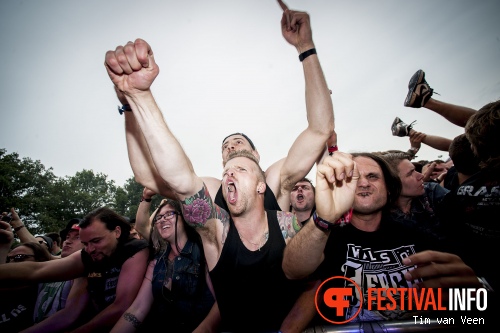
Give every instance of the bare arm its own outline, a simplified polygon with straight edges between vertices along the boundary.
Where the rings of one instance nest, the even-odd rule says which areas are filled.
[[[23,331],[21,333],[50,332],[64,332],[71,328],[72,326],[84,312],[86,308],[90,303],[89,300],[89,296],[86,289],[87,287],[87,279],[84,277],[74,279],[66,304],[64,308],[58,311],[53,315]]]
[[[304,72],[306,105],[308,126],[297,138],[290,149],[283,165],[279,172],[273,172],[270,176],[279,178],[279,188],[270,188],[275,192],[280,207],[289,207],[289,194],[295,183],[307,175],[316,162],[324,152],[325,143],[334,131],[334,119],[332,102],[327,84],[317,55],[313,54],[304,59],[302,63]],[[279,0],[284,11],[281,23],[283,36],[291,45],[295,46],[299,54],[315,47],[312,38],[312,33],[308,14],[304,12],[291,11]]]
[[[421,146],[421,142],[435,149],[443,151],[448,151],[452,140],[442,137],[433,135],[429,135],[421,132],[418,132],[412,129],[409,134],[410,143],[412,148],[417,148],[417,151]]]
[[[116,290],[116,297],[112,304],[108,306],[89,321],[89,322],[72,332],[86,332],[106,330],[106,331],[111,329],[133,302],[142,284],[147,265],[148,253],[149,249],[143,249],[125,261],[121,269]]]
[[[69,256],[61,259],[47,261],[45,262],[21,262],[14,265],[0,265],[0,281],[3,282],[15,283],[34,282],[47,282],[71,280],[82,276],[84,272],[84,267],[81,258],[81,252],[77,251]]]
[[[154,300],[151,283],[152,283],[154,268],[156,261],[155,259],[149,263],[146,274],[139,291],[133,302],[127,310],[123,314],[114,326],[111,332],[120,333],[135,332],[139,326],[144,320],[150,310]]]
[[[151,202],[146,202],[148,201],[144,200],[140,202],[136,215],[135,228],[141,235],[144,239],[149,239],[151,230],[150,211],[151,206]],[[157,193],[145,187],[142,194],[143,198],[147,199],[151,199]]]
[[[323,219],[332,223],[336,221],[353,206],[354,195],[359,175],[356,165],[349,154],[339,152],[335,152],[332,156],[328,156],[317,169],[315,198],[317,215]],[[283,263],[283,269],[287,277],[294,279],[305,278],[315,270],[321,263],[324,259],[324,249],[329,236],[330,232],[321,230],[315,225],[312,219],[293,237],[285,248]]]
[[[290,333],[294,332],[299,333],[303,332],[307,328],[311,321],[314,317],[316,313],[315,301],[314,301],[316,290],[319,286],[321,281],[317,280],[308,283],[307,289],[301,294],[295,303],[293,307],[283,322],[281,326],[280,331]]]
[[[34,242],[38,242],[36,238],[34,236],[24,225],[18,214],[15,210],[14,208],[11,208],[12,219],[10,223],[11,223],[12,228],[17,230],[16,233],[21,242],[21,243]]]

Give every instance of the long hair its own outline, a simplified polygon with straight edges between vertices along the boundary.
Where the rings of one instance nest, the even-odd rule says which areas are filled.
[[[398,174],[395,171],[384,158],[377,154],[373,153],[363,152],[357,153],[352,153],[353,158],[358,157],[364,157],[369,158],[373,160],[378,164],[382,171],[384,178],[387,191],[387,202],[383,209],[386,210],[390,209],[396,202],[401,192],[402,184]]]
[[[182,222],[188,239],[189,240],[197,245],[200,250],[200,273],[198,276],[199,282],[199,286],[203,286],[205,282],[206,266],[206,262],[203,245],[201,238],[195,229],[186,223],[183,217],[181,206],[179,202],[171,199],[164,199],[158,207],[151,222],[151,228],[149,244],[151,258],[153,258],[159,253],[164,253],[167,249],[168,243],[162,238],[155,225],[156,216],[160,213],[161,209],[167,205],[171,206],[177,214],[174,226],[174,244],[170,244],[171,247],[175,246],[179,254],[182,256],[183,254],[177,240],[178,238],[177,223]]]
[[[119,237],[119,242],[121,243],[126,242],[129,238],[131,228],[129,223],[125,219],[125,218],[112,210],[106,207],[101,207],[87,214],[79,224],[80,228],[84,229],[89,226],[92,221],[98,220],[105,224],[106,228],[112,232],[118,225],[121,229],[121,233]]]

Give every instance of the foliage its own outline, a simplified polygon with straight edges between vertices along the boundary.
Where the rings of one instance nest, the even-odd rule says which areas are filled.
[[[16,209],[27,228],[34,234],[61,230],[71,218],[77,217],[81,218],[96,208],[107,206],[124,216],[134,218],[143,192],[143,187],[135,181],[133,177],[129,178],[123,187],[116,186],[113,180],[108,180],[107,175],[84,169],[73,176],[59,177],[55,176],[52,168],[47,168],[39,161],[34,161],[29,158],[20,158],[17,153],[7,153],[6,149],[0,149],[0,207],[1,211],[7,211],[12,207]],[[155,196],[151,207],[156,207],[161,200],[161,196]]]

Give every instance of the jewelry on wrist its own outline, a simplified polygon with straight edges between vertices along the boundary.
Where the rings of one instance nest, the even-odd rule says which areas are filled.
[[[129,104],[125,104],[120,107],[119,105],[118,107],[118,111],[121,116],[125,111],[127,111],[131,112],[132,110]]]
[[[14,232],[17,232],[21,229],[25,227],[24,225],[20,225],[20,226],[13,228]]]
[[[299,55],[299,59],[301,62],[306,58],[310,56],[310,55],[317,54],[316,50],[317,49],[314,48],[310,49],[304,52]]]
[[[314,211],[313,215],[312,215],[314,223],[320,230],[325,231],[331,230],[335,225],[332,223],[325,220],[324,220],[317,215],[316,211]]]
[[[152,200],[152,198],[150,198],[148,199],[143,196],[142,195],[140,202],[144,202],[143,201],[147,202],[151,202]]]

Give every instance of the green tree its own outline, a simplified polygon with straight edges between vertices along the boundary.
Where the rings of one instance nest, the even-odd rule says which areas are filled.
[[[0,206],[3,211],[9,210],[12,207],[16,208],[27,227],[34,233],[40,230],[42,222],[39,215],[45,210],[45,205],[44,200],[50,193],[52,182],[57,178],[53,173],[51,168],[47,168],[39,161],[34,161],[29,158],[20,158],[18,153],[7,154],[5,149],[0,149]]]
[[[116,199],[114,207],[115,211],[124,216],[131,218],[135,218],[138,207],[140,203],[140,199],[142,195],[144,187],[140,183],[136,182],[134,177],[130,177],[132,178],[127,179],[123,188],[119,187],[116,192]],[[162,197],[158,195],[155,195],[152,200],[150,213],[161,203]]]

